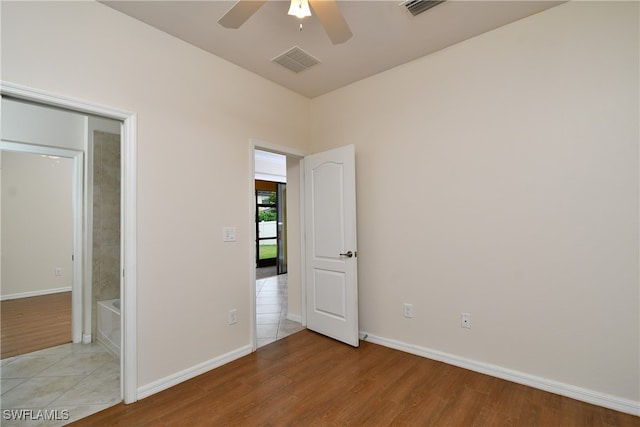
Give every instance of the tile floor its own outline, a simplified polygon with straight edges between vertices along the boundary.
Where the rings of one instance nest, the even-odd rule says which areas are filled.
[[[31,353],[1,360],[0,365],[0,375],[1,405],[0,426],[59,426],[114,405],[120,401],[120,368],[118,359],[99,344],[74,344],[70,343]],[[51,415],[54,420],[44,420]],[[19,416],[23,419],[13,419]]]
[[[304,329],[300,323],[287,319],[288,306],[287,289],[287,274],[275,276],[256,280],[256,312],[257,334],[257,346],[260,347],[268,344]]]

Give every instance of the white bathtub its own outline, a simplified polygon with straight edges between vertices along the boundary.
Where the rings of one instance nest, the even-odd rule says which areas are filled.
[[[120,358],[121,332],[121,320],[120,299],[97,301],[97,341],[101,343],[110,351]]]

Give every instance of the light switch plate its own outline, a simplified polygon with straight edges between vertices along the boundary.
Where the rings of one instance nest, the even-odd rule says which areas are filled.
[[[235,242],[236,240],[236,228],[234,227],[224,227],[223,230],[223,241],[226,242]]]

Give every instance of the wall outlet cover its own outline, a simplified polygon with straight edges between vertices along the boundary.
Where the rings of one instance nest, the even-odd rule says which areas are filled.
[[[228,324],[231,325],[236,324],[237,322],[237,310],[235,309],[231,309],[233,310],[229,310],[228,315]]]
[[[470,329],[471,327],[471,315],[468,313],[461,313],[461,327],[466,329]]]
[[[412,318],[413,316],[413,311],[412,304],[404,303],[403,306],[403,314],[405,318]]]

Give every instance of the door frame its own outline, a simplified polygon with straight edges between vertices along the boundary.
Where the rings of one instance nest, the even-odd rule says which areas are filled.
[[[290,157],[298,158],[300,162],[300,192],[299,196],[301,201],[300,206],[300,229],[301,249],[303,252],[301,258],[301,323],[303,327],[306,327],[306,284],[304,270],[305,266],[304,247],[304,229],[305,225],[304,218],[304,207],[302,202],[304,199],[304,157],[308,154],[301,150],[290,147],[274,144],[256,139],[249,139],[250,171],[250,184],[251,188],[250,199],[250,204],[249,229],[253,231],[249,241],[251,248],[250,281],[249,285],[250,293],[250,339],[252,347],[252,351],[256,351],[257,345],[256,304],[256,280],[255,269],[256,251],[255,244],[256,240],[255,213],[255,150],[272,152]]]
[[[137,234],[137,118],[136,113],[105,106],[52,93],[5,81],[0,81],[0,94],[46,106],[51,106],[121,121],[121,148],[122,164],[121,177],[122,181],[121,208],[122,227],[121,232],[121,262],[122,272],[121,289],[122,308],[121,324],[122,328],[121,341],[121,396],[125,403],[134,403],[137,399]]]

